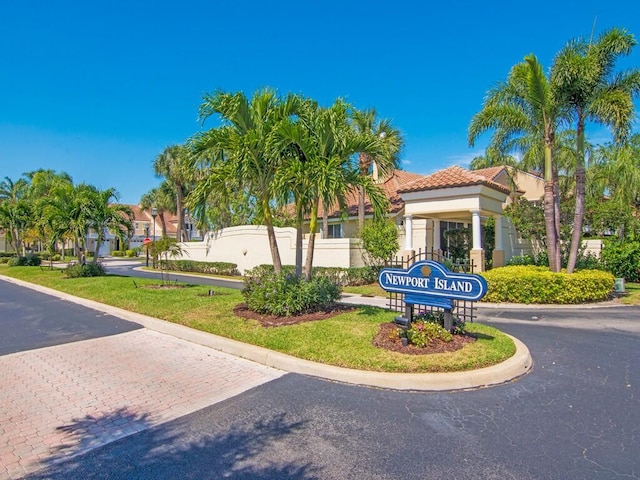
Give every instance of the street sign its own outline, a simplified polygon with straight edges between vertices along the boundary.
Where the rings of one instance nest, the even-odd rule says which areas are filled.
[[[142,245],[148,245],[152,243],[152,240],[148,237],[144,239],[142,243],[144,244]]]

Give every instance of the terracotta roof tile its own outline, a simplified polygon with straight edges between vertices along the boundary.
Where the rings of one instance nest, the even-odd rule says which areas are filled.
[[[398,189],[398,193],[405,193],[430,190],[446,188],[470,186],[475,185],[484,185],[488,187],[508,194],[510,191],[508,188],[472,171],[467,170],[457,166],[452,166],[427,176],[424,176]]]
[[[489,180],[493,180],[507,167],[503,166],[492,166],[494,167],[489,167],[481,169],[472,170],[473,173],[483,176]]]
[[[390,203],[389,213],[395,213],[401,210],[404,204],[398,193],[398,191],[401,187],[421,178],[423,178],[423,175],[400,170],[395,170],[393,174],[382,183],[379,186],[387,197]],[[347,211],[348,216],[357,216],[358,212],[359,197],[357,193],[351,193],[346,197]],[[373,214],[373,208],[367,197],[365,199],[365,215],[369,215]],[[336,206],[329,210],[329,217],[338,217],[342,214],[339,208]],[[319,217],[322,217],[323,211],[322,204],[319,209]]]

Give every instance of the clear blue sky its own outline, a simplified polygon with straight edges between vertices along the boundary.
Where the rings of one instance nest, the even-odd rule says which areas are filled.
[[[116,187],[124,203],[137,203],[141,195],[159,183],[152,173],[152,161],[168,145],[182,142],[200,129],[196,114],[203,94],[218,89],[251,93],[264,86],[304,94],[326,105],[341,96],[358,108],[376,107],[381,116],[389,118],[405,134],[404,169],[425,174],[453,164],[464,166],[477,154],[482,153],[486,138],[474,150],[467,147],[466,132],[470,118],[480,107],[486,90],[507,76],[510,67],[534,52],[546,67],[569,38],[589,35],[596,19],[596,32],[615,26],[626,28],[640,38],[640,5],[637,0],[601,1],[514,2],[306,1],[198,1],[174,2],[3,1],[0,9],[0,177],[18,178],[23,172],[45,167],[71,174],[75,182],[89,182],[101,188]],[[640,66],[640,46],[621,66]],[[211,118],[203,128],[217,125]]]

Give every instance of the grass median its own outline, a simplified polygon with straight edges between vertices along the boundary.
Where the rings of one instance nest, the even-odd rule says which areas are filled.
[[[488,366],[501,362],[514,354],[515,346],[510,338],[498,330],[481,324],[468,324],[468,331],[478,334],[478,340],[455,352],[426,355],[406,355],[374,347],[371,343],[381,323],[392,321],[395,314],[379,308],[363,307],[328,319],[266,329],[258,322],[241,318],[234,314],[233,308],[244,300],[237,290],[214,287],[214,295],[208,296],[210,286],[187,285],[182,288],[169,289],[157,288],[161,281],[108,275],[103,277],[68,279],[60,271],[34,267],[9,267],[1,265],[0,274],[9,276],[74,295],[176,323],[207,332],[309,360],[337,366],[374,371],[399,372],[448,372],[469,370]]]

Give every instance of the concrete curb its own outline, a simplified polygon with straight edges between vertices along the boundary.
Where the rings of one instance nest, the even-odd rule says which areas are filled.
[[[221,351],[233,355],[288,372],[297,373],[350,384],[401,390],[418,391],[444,391],[472,389],[507,383],[531,371],[533,363],[529,350],[519,339],[510,336],[516,345],[516,351],[513,356],[500,364],[476,370],[447,373],[395,373],[364,371],[321,364],[222,337],[151,317],[75,296],[13,278],[0,275],[0,279],[21,286],[133,322],[140,324],[149,329]]]

